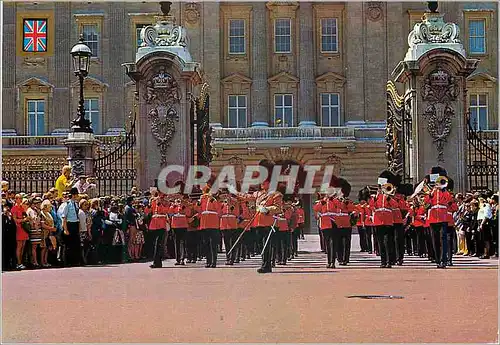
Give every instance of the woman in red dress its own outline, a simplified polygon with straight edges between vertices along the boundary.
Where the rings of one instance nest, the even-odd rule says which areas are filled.
[[[15,195],[15,205],[11,211],[16,223],[16,237],[17,245],[16,250],[17,264],[16,268],[21,270],[26,268],[23,264],[23,255],[26,242],[29,238],[28,233],[22,228],[21,223],[23,219],[23,212],[25,215],[28,208],[28,199],[23,200],[20,194]]]

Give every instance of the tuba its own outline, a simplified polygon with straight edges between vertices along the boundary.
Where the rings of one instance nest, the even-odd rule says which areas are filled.
[[[385,183],[387,184],[382,185],[381,189],[383,194],[387,195],[388,196],[392,196],[394,195],[396,191],[394,185],[390,183]]]

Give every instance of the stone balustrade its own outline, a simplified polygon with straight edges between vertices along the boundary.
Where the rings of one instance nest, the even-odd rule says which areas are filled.
[[[29,146],[37,147],[64,146],[62,142],[65,139],[67,139],[67,135],[61,136],[47,135],[49,136],[2,136],[2,147],[5,149],[19,147],[31,147]],[[114,135],[96,135],[95,137],[103,144],[114,144],[120,141],[120,136]]]
[[[257,140],[267,140],[288,139],[299,140],[332,139],[336,139],[336,138],[349,140],[355,139],[355,129],[351,127],[277,127],[251,128],[214,128],[214,132],[212,136],[215,141],[224,141]]]

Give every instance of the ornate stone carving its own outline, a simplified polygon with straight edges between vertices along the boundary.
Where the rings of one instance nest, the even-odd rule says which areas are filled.
[[[232,165],[241,165],[243,164],[243,160],[239,157],[235,156],[233,156],[229,159],[229,163]]]
[[[148,114],[148,117],[151,123],[151,130],[153,137],[157,142],[161,156],[161,165],[167,164],[166,158],[168,149],[175,133],[175,121],[179,121],[179,116],[176,107],[180,100],[180,96],[177,83],[173,77],[165,72],[164,67],[160,67],[158,74],[153,76],[146,84],[146,93],[144,96],[146,103],[151,105],[152,107]]]
[[[436,146],[438,155],[438,162],[444,162],[443,152],[444,146],[451,131],[452,119],[455,115],[455,111],[453,107],[450,103],[457,99],[459,91],[458,80],[439,67],[435,71],[429,74],[426,78],[422,86],[422,99],[429,102],[422,116],[427,119],[427,128]]]
[[[73,160],[71,163],[72,169],[72,173],[76,176],[84,175],[85,173],[85,164],[83,160],[77,159],[79,160]]]
[[[200,5],[197,3],[187,3],[185,6],[185,10],[184,15],[185,13],[185,19],[186,23],[193,25],[197,23],[198,23],[200,16]]]
[[[382,19],[383,15],[382,3],[380,2],[368,2],[368,6],[366,10],[366,14],[369,20],[374,21],[378,21]]]
[[[408,37],[408,43],[411,49],[415,45],[421,43],[460,43],[459,35],[460,31],[458,25],[451,23],[445,23],[443,19],[444,15],[439,13],[425,13],[423,17],[423,22],[415,24],[414,28],[410,33]]]
[[[146,26],[141,31],[140,36],[143,41],[140,47],[168,46],[183,47],[187,47],[187,37],[186,30],[182,26],[174,25],[175,19],[173,16],[167,15],[169,16],[161,16],[155,17],[157,23],[153,26]]]
[[[247,147],[247,151],[249,156],[254,156],[256,152],[256,147],[249,147],[251,146]]]
[[[23,65],[30,67],[45,66],[46,62],[46,59],[42,57],[32,57],[26,56],[23,61]]]
[[[340,157],[334,154],[332,154],[326,158],[326,165],[334,165],[333,174],[337,176],[341,175],[342,171],[342,163]]]

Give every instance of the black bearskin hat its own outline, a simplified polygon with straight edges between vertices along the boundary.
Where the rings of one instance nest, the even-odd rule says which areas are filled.
[[[413,193],[414,189],[412,185],[413,184],[400,184],[397,188],[398,193],[399,193],[405,196],[411,196]]]
[[[453,191],[454,187],[454,183],[453,179],[452,179],[448,177],[448,184],[446,188],[449,191]]]
[[[383,178],[387,179],[387,182],[393,184],[393,185],[397,185],[397,183],[395,183],[397,178],[393,173],[388,170],[385,170],[379,174],[379,178]]]
[[[360,201],[365,200],[363,201],[368,201],[370,197],[370,189],[369,191],[368,187],[365,187],[359,191],[358,194],[358,200]]]
[[[443,176],[447,177],[447,171],[443,168],[439,166],[434,166],[436,167],[432,167],[430,171],[430,174],[439,174],[439,176]]]
[[[342,193],[344,197],[348,197],[351,191],[351,187],[350,183],[346,180],[342,178],[339,178],[339,186],[341,189]]]

